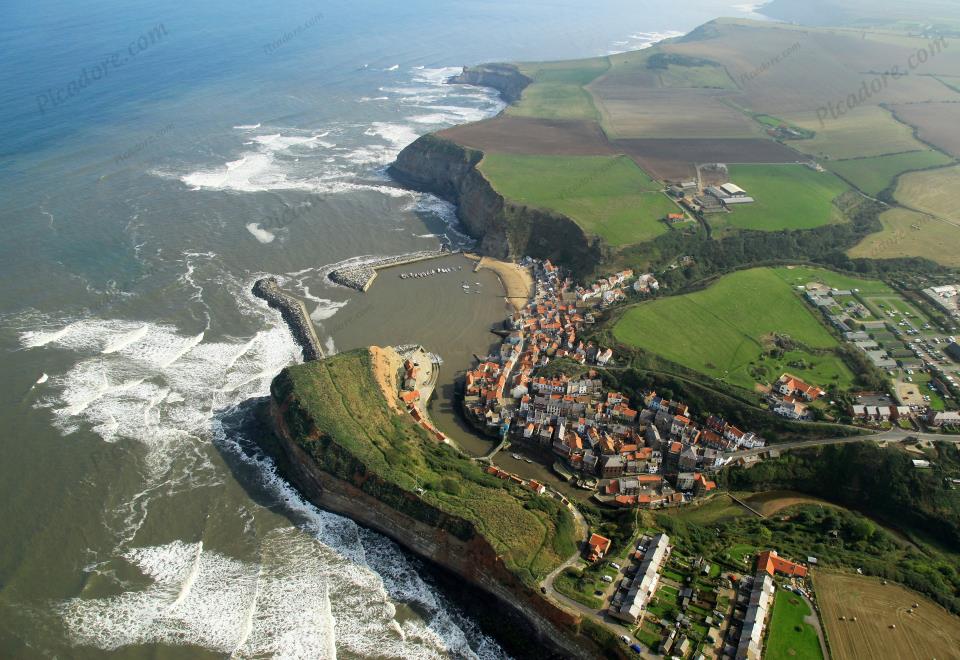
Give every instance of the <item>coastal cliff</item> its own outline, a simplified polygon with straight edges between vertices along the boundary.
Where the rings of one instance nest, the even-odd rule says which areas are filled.
[[[477,251],[497,258],[517,260],[525,256],[555,261],[569,268],[576,277],[591,274],[605,254],[598,238],[589,238],[574,221],[564,215],[511,202],[497,192],[477,167],[483,157],[482,152],[459,145],[429,133],[403,149],[389,169],[391,176],[405,186],[434,194],[457,205],[458,217],[468,233],[479,241]]]
[[[556,533],[543,539],[545,547],[562,546],[566,510],[553,510],[552,500],[536,496],[491,477],[447,446],[429,439],[407,416],[395,413],[377,393],[367,351],[353,351],[326,360],[287,368],[272,382],[269,415],[287,478],[315,505],[348,517],[383,534],[495,598],[505,619],[524,624],[523,637],[535,644],[537,657],[595,657],[602,654],[589,639],[579,634],[580,617],[557,607],[538,593],[537,584],[544,571],[560,562],[559,552],[522,558],[529,553],[529,539],[513,544],[500,526],[494,542],[477,511],[484,510],[484,516],[503,516],[521,532],[530,528],[528,519],[557,524]],[[562,552],[576,550],[567,545]]]
[[[534,81],[520,72],[515,65],[507,64],[485,64],[471,67],[464,67],[462,73],[452,77],[447,81],[452,84],[465,84],[488,87],[495,89],[499,92],[502,99],[508,103],[514,103],[519,99],[524,89]]]

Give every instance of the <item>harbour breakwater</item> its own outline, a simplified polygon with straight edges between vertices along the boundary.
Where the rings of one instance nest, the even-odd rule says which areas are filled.
[[[276,279],[272,277],[258,279],[251,291],[258,297],[266,301],[269,306],[280,311],[282,317],[287,324],[294,338],[301,347],[304,361],[322,360],[324,356],[318,336],[303,302],[281,290]]]
[[[332,270],[328,275],[329,279],[335,283],[355,289],[362,292],[366,292],[372,284],[377,275],[377,271],[381,269],[396,266],[437,258],[451,254],[445,247],[438,250],[416,252],[373,260],[365,263],[346,266]]]

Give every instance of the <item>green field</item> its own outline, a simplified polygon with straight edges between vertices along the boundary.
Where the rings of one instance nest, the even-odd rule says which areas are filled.
[[[784,370],[824,388],[834,384],[843,389],[851,385],[853,376],[844,363],[830,349],[838,347],[838,342],[818,321],[804,302],[773,269],[761,268],[733,273],[723,277],[705,290],[639,304],[629,309],[614,327],[614,335],[620,341],[652,352],[688,368],[751,390],[757,382],[776,380]],[[807,347],[788,351],[781,356],[770,355],[773,334],[785,335]],[[805,368],[794,366],[801,360]],[[816,354],[806,349],[819,350]]]
[[[917,141],[909,127],[895,120],[889,111],[877,106],[866,105],[858,107],[835,119],[831,117],[822,123],[813,110],[784,117],[789,122],[816,133],[813,139],[791,142],[792,146],[803,152],[825,159],[845,159],[876,156],[927,149],[927,145]]]
[[[803,618],[812,615],[811,608],[804,599],[799,596],[784,590],[777,590],[764,656],[769,658],[795,658],[799,660],[823,660],[817,633],[813,626],[805,622]]]
[[[879,280],[857,278],[821,268],[806,266],[775,267],[773,270],[783,281],[792,286],[801,286],[813,282],[818,282],[837,289],[846,290],[852,290],[857,289],[859,293],[870,296],[875,295],[897,295],[887,284]]]
[[[949,163],[953,159],[937,151],[927,150],[867,158],[831,161],[827,161],[826,167],[869,195],[877,195],[889,186],[897,175],[908,171],[924,169]]]
[[[662,220],[667,213],[680,210],[665,194],[659,192],[660,186],[652,180],[630,159],[624,156],[553,156],[488,154],[480,164],[480,169],[498,192],[514,202],[557,211],[570,217],[588,233],[600,236],[611,246],[621,246],[652,239],[669,230]]]
[[[523,488],[485,474],[479,466],[450,447],[431,438],[410,416],[393,413],[373,376],[369,351],[362,349],[287,368],[274,381],[270,390],[275,399],[285,402],[283,416],[286,427],[319,468],[339,478],[350,481],[385,504],[428,524],[436,524],[441,513],[448,515],[444,530],[467,541],[479,532],[503,559],[506,566],[522,581],[531,586],[576,551],[576,529],[568,509],[551,498],[538,496]]]
[[[519,64],[518,67],[521,72],[535,81],[525,89],[519,102],[509,107],[507,113],[514,116],[535,117],[549,119],[595,119],[599,116],[593,102],[592,96],[583,87],[609,69],[609,59],[604,57],[581,60],[554,62],[542,62]]]
[[[733,165],[729,167],[730,180],[746,190],[747,194],[755,199],[754,203],[735,206],[731,214],[723,217],[729,225],[743,229],[775,231],[787,229],[808,229],[843,220],[842,214],[831,202],[850,188],[840,179],[829,172],[818,172],[801,165]]]

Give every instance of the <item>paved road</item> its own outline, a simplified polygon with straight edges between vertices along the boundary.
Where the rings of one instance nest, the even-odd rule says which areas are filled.
[[[828,660],[830,656],[826,643],[825,637],[819,615],[816,607],[812,600],[801,594],[800,595],[807,603],[812,613],[808,616],[804,617],[804,621],[814,627],[817,633],[823,659]]]
[[[648,651],[644,645],[632,635],[632,631],[607,614],[605,609],[599,610],[587,606],[572,599],[557,591],[553,586],[556,577],[563,571],[572,566],[580,559],[582,552],[582,545],[586,543],[589,530],[585,519],[575,507],[570,508],[583,534],[581,549],[548,575],[540,584],[547,599],[566,611],[589,618],[610,630],[619,637],[625,635],[630,639],[630,644],[638,644],[645,649],[639,656],[649,660],[663,658],[658,654]],[[603,597],[605,603],[608,594]]]
[[[785,450],[808,447],[863,442],[900,442],[912,437],[925,441],[939,441],[956,443],[960,444],[960,436],[892,429],[888,431],[866,435],[837,438],[797,441],[773,444],[762,448],[723,453],[724,458],[735,459],[750,456],[757,456],[772,450]]]

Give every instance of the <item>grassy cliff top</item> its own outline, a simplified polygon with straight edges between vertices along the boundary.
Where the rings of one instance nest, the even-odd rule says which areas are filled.
[[[324,360],[289,367],[276,378],[271,389],[276,402],[290,402],[284,416],[291,433],[324,471],[359,485],[364,490],[426,523],[436,521],[436,510],[467,522],[495,548],[507,567],[527,584],[534,584],[576,550],[575,527],[571,514],[560,503],[484,473],[481,467],[452,448],[433,439],[407,415],[393,412],[372,373],[370,352],[356,349]],[[418,499],[408,497],[419,488],[424,489]],[[371,473],[380,481],[367,478]]]

